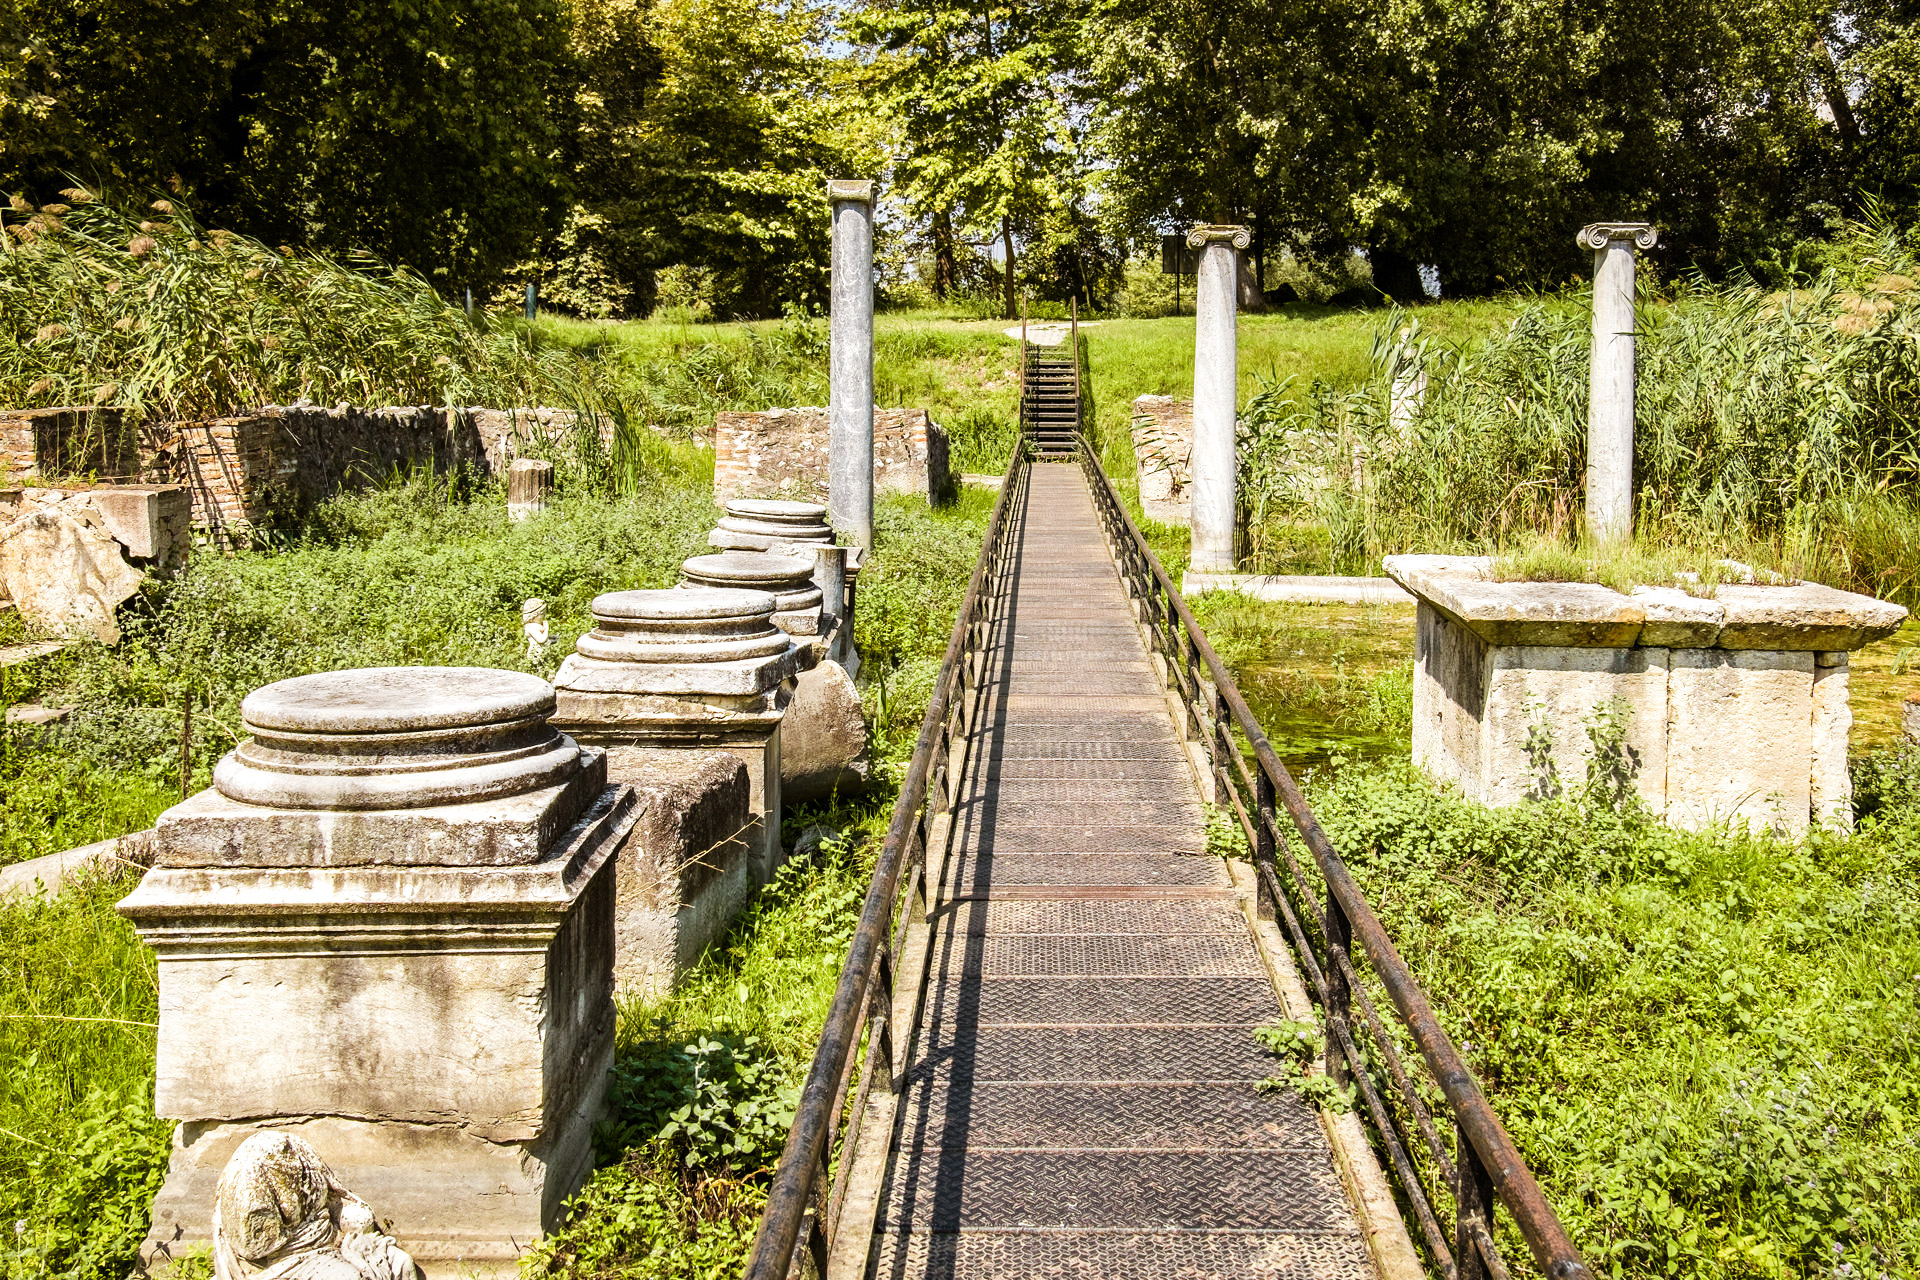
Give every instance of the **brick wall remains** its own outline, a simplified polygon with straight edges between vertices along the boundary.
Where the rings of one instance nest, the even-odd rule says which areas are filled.
[[[714,426],[715,502],[722,504],[734,498],[791,498],[825,503],[828,493],[829,411],[823,407],[773,409],[754,413],[718,413]],[[916,493],[938,504],[951,499],[956,481],[950,470],[947,434],[925,410],[894,408],[874,410],[875,491]]]
[[[137,439],[121,410],[111,408],[61,407],[31,410],[0,410],[0,484],[18,485],[72,478],[105,481],[133,480],[140,476],[140,457]]]

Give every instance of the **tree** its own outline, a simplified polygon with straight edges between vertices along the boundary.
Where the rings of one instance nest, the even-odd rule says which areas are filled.
[[[953,279],[955,235],[969,232],[999,239],[1005,314],[1015,316],[1016,233],[1037,227],[1049,212],[1073,203],[1078,194],[1075,138],[1069,125],[1068,92],[1078,6],[1046,0],[872,0],[847,23],[852,36],[875,52],[872,78],[895,123],[904,153],[893,176],[911,212],[930,226],[935,250],[935,290],[943,298]]]
[[[1094,0],[1090,24],[1087,110],[1094,121],[1094,144],[1106,162],[1102,212],[1116,230],[1133,237],[1201,222],[1246,223],[1254,233],[1253,257],[1262,263],[1276,245],[1307,252],[1336,252],[1350,244],[1362,216],[1353,206],[1355,188],[1364,175],[1364,158],[1356,145],[1366,133],[1368,41],[1357,0]]]
[[[824,192],[827,179],[877,172],[884,152],[876,123],[857,108],[848,64],[825,53],[826,21],[820,6],[796,0],[575,0],[575,46],[584,74],[579,101],[568,240],[549,247],[549,269],[565,269],[567,255],[587,243],[634,310],[652,305],[651,274],[663,267],[688,264],[711,273],[714,309],[719,315],[777,315],[784,304],[820,305],[824,299],[829,217]]]
[[[34,58],[26,79],[41,81],[70,129],[61,144],[12,161],[0,179],[43,196],[50,169],[72,163],[91,184],[132,194],[166,185],[189,200],[204,220],[265,239],[340,251],[358,248],[418,268],[444,286],[488,279],[547,229],[570,76],[559,0],[70,0],[17,11]]]

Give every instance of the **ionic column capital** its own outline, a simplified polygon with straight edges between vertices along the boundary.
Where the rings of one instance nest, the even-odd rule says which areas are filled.
[[[1652,224],[1639,222],[1602,222],[1586,225],[1577,235],[1577,242],[1581,247],[1596,251],[1605,249],[1610,241],[1631,240],[1634,246],[1640,249],[1651,249],[1656,245],[1659,230]]]
[[[871,180],[830,180],[827,185],[827,196],[830,203],[859,202],[872,206],[875,198],[875,182]]]
[[[1251,229],[1243,225],[1223,224],[1196,224],[1186,233],[1186,244],[1191,249],[1201,249],[1211,243],[1229,242],[1235,250],[1246,250],[1251,244]]]

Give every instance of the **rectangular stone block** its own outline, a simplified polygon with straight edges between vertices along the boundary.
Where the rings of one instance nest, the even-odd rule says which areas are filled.
[[[1599,709],[1616,698],[1626,707],[1625,743],[1637,791],[1655,813],[1664,806],[1667,768],[1667,697],[1669,649],[1506,646],[1488,650],[1485,708],[1480,731],[1479,797],[1484,804],[1501,805],[1573,791],[1583,785],[1595,750],[1588,731]],[[1529,748],[1537,727],[1549,747],[1545,769],[1535,762]]]
[[[1189,524],[1189,490],[1191,485],[1192,401],[1157,395],[1142,395],[1133,402],[1131,427],[1141,507],[1149,519],[1182,526]]]
[[[1850,730],[1853,720],[1850,707],[1848,655],[1844,652],[1817,653],[1812,692],[1810,795],[1812,823],[1838,830],[1851,830],[1853,822],[1852,790],[1848,759]]]
[[[364,875],[332,884],[334,893],[375,897],[397,891],[407,882],[402,867],[514,867],[534,862],[570,827],[589,800],[604,784],[604,765],[599,762],[564,784],[498,800],[397,810],[354,811],[268,808],[238,803],[209,788],[165,812],[158,821],[156,865],[168,868],[366,868]],[[485,884],[474,884],[474,892],[486,892]]]
[[[751,856],[748,840],[758,827],[750,793],[748,771],[740,759],[726,752],[684,752],[641,747],[615,747],[608,751],[610,778],[634,787],[638,811],[635,828],[616,866],[615,981],[621,995],[658,996],[671,988],[725,932],[751,895]]]
[[[735,498],[791,498],[824,503],[828,492],[829,410],[803,407],[716,415],[713,437],[715,456],[715,502],[722,505]],[[937,503],[947,501],[957,482],[950,469],[948,435],[923,409],[875,408],[873,417],[874,491],[913,493]]]
[[[1416,659],[1413,694],[1412,752],[1415,762],[1438,781],[1455,783],[1471,798],[1481,798],[1481,725],[1485,710],[1488,646],[1476,635],[1422,599],[1416,615]]]
[[[1814,654],[1810,651],[1683,649],[1672,651],[1668,698],[1669,738],[1666,815],[1676,826],[1701,827],[1726,822],[1796,834],[1807,830],[1811,809]]]
[[[125,547],[130,558],[167,561],[185,558],[191,509],[191,497],[183,486],[130,486],[95,490],[89,495],[108,532]]]

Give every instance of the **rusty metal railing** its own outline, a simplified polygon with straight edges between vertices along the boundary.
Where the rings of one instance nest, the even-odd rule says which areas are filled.
[[[1188,733],[1206,743],[1218,803],[1230,809],[1250,847],[1258,884],[1258,913],[1264,920],[1281,919],[1327,1025],[1326,1071],[1338,1087],[1352,1085],[1434,1266],[1448,1280],[1506,1280],[1510,1273],[1493,1234],[1495,1205],[1504,1205],[1540,1270],[1551,1280],[1589,1280],[1593,1277],[1385,929],[1328,839],[1292,776],[1273,750],[1229,673],[1083,439],[1078,452],[1119,570],[1139,609],[1142,628],[1165,665],[1167,682],[1189,711]],[[1387,1024],[1390,1017],[1413,1044],[1438,1096],[1423,1093]],[[1303,864],[1277,814],[1282,806],[1311,860]],[[1440,1225],[1446,1200],[1453,1203],[1451,1232]],[[1375,986],[1388,998],[1384,1010],[1371,993]],[[1451,1152],[1441,1129],[1451,1122]],[[1375,982],[1363,982],[1363,964]]]
[[[925,980],[925,950],[907,945],[917,929],[923,941],[932,879],[946,845],[952,804],[957,798],[993,632],[1005,609],[1006,566],[1017,532],[1008,515],[1020,501],[1030,471],[1025,440],[1017,444],[952,632],[861,913],[772,1184],[745,1275],[750,1280],[782,1280],[801,1275],[824,1276],[846,1202],[855,1155],[870,1124],[882,1145],[890,1138],[894,1100],[904,1086],[909,1047],[895,1038],[896,1027],[911,1037]],[[871,1222],[859,1223],[861,1233],[871,1233]]]

